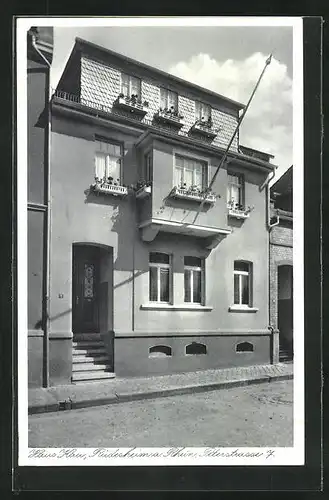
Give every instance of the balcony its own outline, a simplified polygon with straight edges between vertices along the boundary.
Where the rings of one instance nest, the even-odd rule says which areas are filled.
[[[101,193],[116,196],[123,197],[127,195],[128,193],[128,187],[119,185],[116,183],[105,182],[101,180],[96,180],[94,184],[91,185],[91,190],[97,193]]]
[[[179,188],[176,185],[172,190],[169,196],[176,199],[179,199],[195,201],[201,203],[204,199],[204,203],[210,204],[214,204],[216,200],[216,194],[209,192],[205,199],[205,191],[201,191],[201,190],[194,186],[187,188],[183,187]]]
[[[198,238],[204,247],[205,248],[211,250],[215,248],[218,244],[232,232],[231,229],[207,226],[191,223],[187,223],[180,221],[166,220],[155,217],[153,217],[139,224],[139,228],[141,233],[141,239],[145,242],[151,242],[155,239],[159,232],[164,234],[169,233],[190,236]]]
[[[238,203],[230,202],[229,202],[227,206],[228,210],[228,214],[229,216],[237,219],[241,219],[243,220],[249,218],[250,213],[252,209],[252,207],[248,207],[246,208],[242,205]]]
[[[205,137],[212,140],[217,136],[218,131],[213,128],[213,124],[211,119],[206,121],[201,119],[202,120],[197,120],[190,130],[191,133]]]
[[[174,108],[166,109],[162,109],[160,108],[154,116],[154,119],[158,122],[172,125],[178,129],[182,128],[184,124],[184,117],[177,112]]]
[[[124,94],[120,94],[114,102],[113,105],[115,108],[125,110],[140,116],[143,117],[147,114],[149,105],[147,101],[141,101],[141,100],[136,93],[130,96],[124,96]]]

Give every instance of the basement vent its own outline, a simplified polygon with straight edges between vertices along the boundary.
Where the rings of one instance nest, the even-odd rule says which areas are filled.
[[[207,354],[207,349],[206,345],[199,343],[194,342],[188,345],[187,344],[185,351],[186,355],[203,355]]]
[[[163,357],[172,356],[172,349],[170,346],[162,345],[155,345],[157,346],[150,347],[149,350],[149,357]]]
[[[248,342],[242,342],[238,344],[237,344],[236,348],[236,352],[253,352],[254,350],[254,346],[252,343]]]

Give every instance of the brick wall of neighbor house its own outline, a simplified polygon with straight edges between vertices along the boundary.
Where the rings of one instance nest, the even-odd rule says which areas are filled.
[[[276,226],[272,230],[270,234],[270,324],[277,328],[278,328],[278,266],[283,265],[293,265],[293,228]]]

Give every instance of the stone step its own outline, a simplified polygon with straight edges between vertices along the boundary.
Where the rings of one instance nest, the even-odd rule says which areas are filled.
[[[102,340],[102,335],[99,333],[76,333],[74,334],[73,335],[73,341],[81,342],[82,341],[93,341]]]
[[[72,355],[73,357],[78,356],[83,356],[83,355],[96,357],[101,355],[105,355],[107,354],[106,350],[104,346],[96,348],[81,349],[75,348],[72,349]]]
[[[79,342],[73,341],[72,343],[72,347],[76,349],[83,349],[94,348],[92,349],[104,348],[104,342],[99,340],[97,341],[83,341]]]
[[[108,372],[87,371],[83,372],[74,372],[72,375],[72,382],[76,383],[81,382],[96,382],[100,380],[106,379],[110,379],[115,378],[115,374],[112,372]]]
[[[100,371],[104,370],[109,369],[109,367],[108,363],[95,364],[92,362],[81,362],[79,363],[73,363],[72,366],[72,371],[76,372],[85,371]],[[107,361],[109,361],[108,358]]]
[[[72,360],[73,364],[78,363],[82,363],[95,362],[93,363],[97,364],[100,362],[105,362],[106,365],[109,361],[109,357],[105,353],[104,355],[88,356],[77,354],[79,355],[73,354]]]

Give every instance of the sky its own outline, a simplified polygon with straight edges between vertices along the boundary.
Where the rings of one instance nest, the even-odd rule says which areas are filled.
[[[293,69],[292,64],[293,30],[290,26],[262,27],[248,26],[244,27],[210,26],[203,27],[171,26],[126,26],[88,27],[54,27],[54,53],[51,77],[51,86],[55,88],[74,44],[75,37],[79,37],[110,49],[238,101],[246,104],[262,70],[269,53],[273,54],[272,62],[267,68],[262,80],[241,127],[239,144],[270,153],[276,157],[271,162],[278,165],[275,181],[292,165],[292,81]]]

